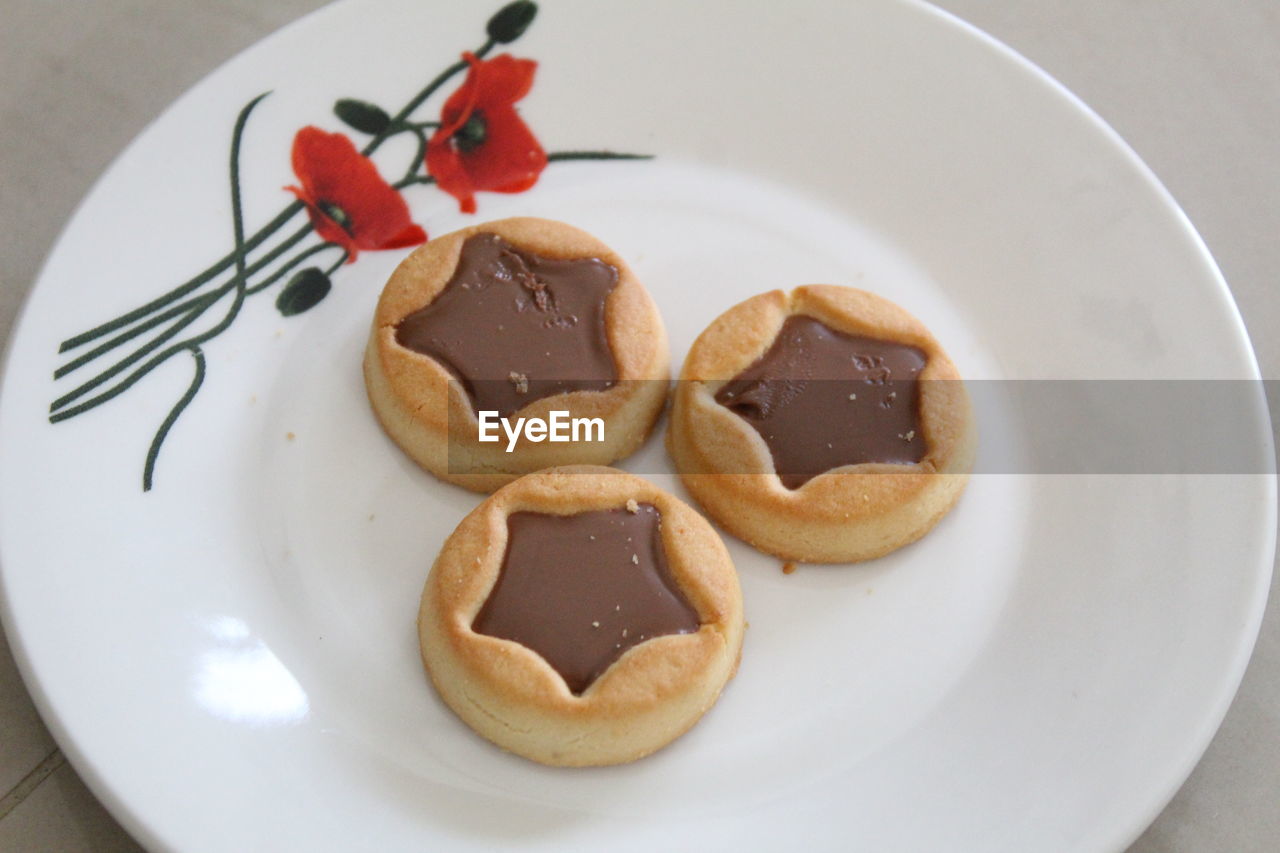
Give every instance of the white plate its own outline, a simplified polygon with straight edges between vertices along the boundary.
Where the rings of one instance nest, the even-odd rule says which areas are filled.
[[[477,500],[418,471],[384,438],[367,409],[357,361],[379,286],[404,252],[367,253],[335,274],[332,294],[308,313],[283,319],[272,306],[277,288],[251,299],[228,331],[204,344],[208,378],[166,439],[149,494],[138,487],[147,443],[192,379],[192,359],[177,357],[101,408],[51,426],[47,408],[79,375],[52,381],[59,341],[163,292],[232,248],[226,152],[236,114],[253,95],[272,90],[246,123],[241,162],[245,227],[252,233],[288,201],[289,143],[302,125],[341,129],[330,108],[342,96],[399,107],[441,68],[483,40],[484,4],[349,0],[303,20],[233,60],[179,101],[117,161],[82,206],[50,258],[11,343],[0,416],[0,523],[6,624],[35,699],[77,768],[131,831],[158,850],[614,849],[806,847],[881,850],[1110,850],[1135,838],[1185,778],[1223,717],[1259,626],[1274,548],[1275,481],[1268,476],[976,476],[959,508],[924,542],[869,565],[780,572],[778,564],[732,541],[751,625],[740,673],[705,721],[665,751],[629,767],[584,771],[546,770],[481,742],[441,706],[420,671],[413,623],[419,589],[442,538]],[[414,219],[436,235],[476,220],[531,213],[579,223],[631,259],[668,320],[675,363],[712,316],[755,291],[810,281],[847,282],[880,291],[922,317],[970,378],[1257,378],[1252,352],[1229,293],[1194,230],[1150,173],[1108,128],[1059,86],[996,42],[918,2],[625,4],[548,0],[530,31],[506,50],[541,63],[522,114],[549,151],[611,148],[657,154],[654,162],[552,163],[531,192],[481,196],[473,218],[434,186],[406,190]],[[1017,425],[992,413],[983,425],[985,446],[1016,455]],[[670,484],[657,439],[624,466]],[[396,141],[376,155],[385,175],[399,175],[413,148]],[[1242,442],[1269,454],[1265,414],[1240,425]],[[440,94],[417,115],[434,119]]]

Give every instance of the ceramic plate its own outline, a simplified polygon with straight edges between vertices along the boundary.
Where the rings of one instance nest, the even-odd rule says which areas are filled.
[[[866,565],[780,571],[779,563],[730,540],[751,621],[740,673],[704,721],[668,749],[628,767],[574,771],[543,769],[479,740],[442,706],[420,670],[414,625],[419,590],[442,539],[478,499],[421,473],[382,435],[367,406],[358,362],[379,288],[411,243],[475,222],[525,213],[566,220],[595,233],[631,261],[665,316],[677,365],[698,331],[725,308],[756,292],[812,281],[857,284],[903,304],[931,327],[969,379],[1256,379],[1256,365],[1235,305],[1203,244],[1155,178],[1105,125],[1055,83],[989,37],[916,2],[761,4],[547,0],[519,39],[485,48],[494,4],[348,0],[296,23],[230,62],[181,99],[112,166],[74,217],[50,258],[12,340],[0,414],[0,521],[6,625],[36,701],[76,767],[132,833],[157,850],[435,850],[855,847],[871,850],[1116,850],[1138,835],[1190,771],[1227,709],[1252,647],[1270,574],[1275,497],[1265,411],[1235,428],[1264,464],[1237,475],[1034,474],[1035,460],[976,475],[959,507],[923,542]],[[1013,459],[1033,445],[999,406],[983,411],[983,453]],[[624,466],[676,489],[658,437]],[[442,118],[449,133],[472,133],[465,155],[433,149]],[[517,8],[492,25],[503,40],[527,23]]]

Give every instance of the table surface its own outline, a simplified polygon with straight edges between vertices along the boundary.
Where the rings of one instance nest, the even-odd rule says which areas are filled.
[[[1280,378],[1280,337],[1265,332],[1280,327],[1280,170],[1274,163],[1280,131],[1280,3],[1270,0],[938,0],[940,5],[1004,41],[1058,78],[1113,125],[1165,183],[1198,228],[1226,276],[1249,329],[1265,378]],[[6,0],[0,50],[0,232],[7,235],[0,253],[0,346],[55,237],[99,173],[162,108],[223,61],[280,26],[319,6],[322,0],[108,0]],[[1273,605],[1268,610],[1251,664],[1225,722],[1190,778],[1130,853],[1274,850],[1280,823],[1280,621]],[[87,790],[42,724],[20,680],[5,639],[0,638],[0,850],[135,851],[140,849]]]

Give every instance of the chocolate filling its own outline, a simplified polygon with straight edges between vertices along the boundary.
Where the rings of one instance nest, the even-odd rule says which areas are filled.
[[[471,627],[478,633],[514,641],[538,653],[561,675],[575,696],[583,692],[631,647],[657,636],[698,632],[701,623],[697,614],[678,589],[667,565],[661,534],[661,515],[652,504],[630,504],[636,508],[592,511],[565,516],[528,512],[512,512],[508,518],[508,542],[499,577]]]
[[[822,472],[845,465],[863,463],[911,464],[919,462],[928,451],[920,427],[918,377],[927,360],[922,350],[909,345],[837,332],[813,317],[789,316],[767,352],[719,390],[714,399],[735,412],[755,428],[770,450],[778,476],[786,488],[797,489]]]
[[[479,233],[464,241],[454,275],[431,303],[401,319],[394,334],[399,345],[437,360],[463,385],[476,411],[497,410],[503,417],[536,400],[564,392],[609,389],[618,379],[605,328],[605,302],[618,280],[618,269],[596,258],[566,259],[547,258],[516,247],[494,233]]]

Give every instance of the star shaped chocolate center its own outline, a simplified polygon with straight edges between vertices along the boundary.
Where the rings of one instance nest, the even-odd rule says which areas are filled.
[[[668,568],[661,533],[661,515],[653,505],[629,502],[628,508],[585,512],[567,516],[528,512],[512,512],[508,518],[508,544],[498,579],[471,627],[478,633],[514,641],[538,653],[560,674],[573,694],[580,695],[631,647],[658,636],[697,632],[701,624],[697,613],[679,591]]]
[[[395,337],[400,345],[435,359],[462,383],[476,411],[495,410],[505,417],[537,399],[572,391],[605,391],[617,382],[617,372],[605,328],[605,302],[618,281],[618,269],[596,258],[561,259],[544,257],[516,247],[494,233],[479,233],[464,241],[455,273],[432,302],[398,322]]]
[[[770,450],[776,471],[785,487],[796,490],[820,473],[845,465],[864,463],[910,464],[919,462],[928,452],[920,425],[918,377],[927,362],[923,351],[902,343],[840,333],[811,317],[797,315],[789,317],[766,353],[718,390],[715,399],[747,421],[761,436]]]

